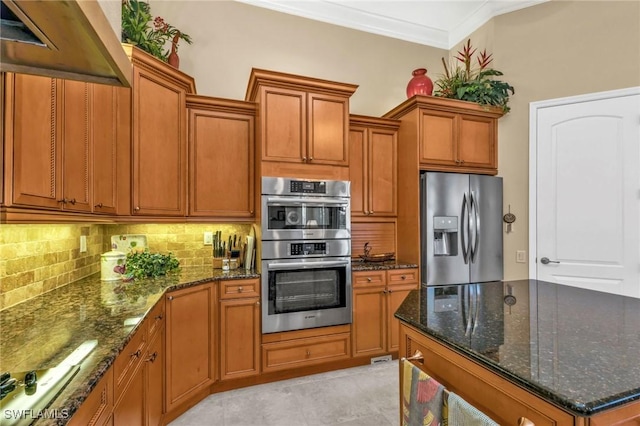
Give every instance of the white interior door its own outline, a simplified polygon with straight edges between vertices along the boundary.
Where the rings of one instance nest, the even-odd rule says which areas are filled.
[[[531,251],[535,256],[530,270],[532,277],[551,282],[636,297],[640,295],[640,91],[635,89],[570,99],[532,104],[531,117],[535,129],[531,150],[535,163],[535,186],[532,190],[532,227],[535,231]]]

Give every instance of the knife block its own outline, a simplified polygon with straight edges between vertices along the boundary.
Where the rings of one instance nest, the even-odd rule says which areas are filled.
[[[213,269],[222,269],[222,264],[223,259],[229,259],[229,269],[232,270],[238,269],[239,265],[239,259],[235,258],[223,257],[213,257],[212,259],[212,263]]]

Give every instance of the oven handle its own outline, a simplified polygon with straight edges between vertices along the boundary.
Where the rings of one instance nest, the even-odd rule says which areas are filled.
[[[348,205],[348,201],[346,200],[327,199],[319,198],[279,197],[267,197],[267,204],[280,205],[303,205],[323,204]]]
[[[323,267],[346,266],[350,264],[350,261],[320,261],[318,262],[298,262],[276,263],[272,263],[268,265],[268,270],[277,270],[298,269],[319,268]]]

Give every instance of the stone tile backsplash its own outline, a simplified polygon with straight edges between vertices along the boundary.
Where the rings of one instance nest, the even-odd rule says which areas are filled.
[[[100,271],[100,254],[110,250],[111,235],[124,234],[146,234],[150,251],[163,253],[172,252],[180,261],[181,266],[205,266],[211,263],[211,246],[203,246],[203,235],[205,231],[221,231],[224,239],[233,234],[243,237],[251,232],[251,224],[226,225],[212,224],[132,224],[124,225],[90,224],[7,224],[0,226],[0,310],[32,298]],[[87,252],[80,253],[80,235],[87,235]]]

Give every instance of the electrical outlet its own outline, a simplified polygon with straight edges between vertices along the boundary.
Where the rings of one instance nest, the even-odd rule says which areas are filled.
[[[213,243],[213,232],[207,231],[208,232],[204,232],[203,244],[206,245],[212,245]]]
[[[527,259],[526,258],[526,251],[524,250],[517,250],[516,253],[516,262],[519,263],[526,263]]]
[[[80,250],[79,248],[80,253],[83,253],[87,251],[87,242],[86,237],[85,235],[81,235],[80,238]]]

